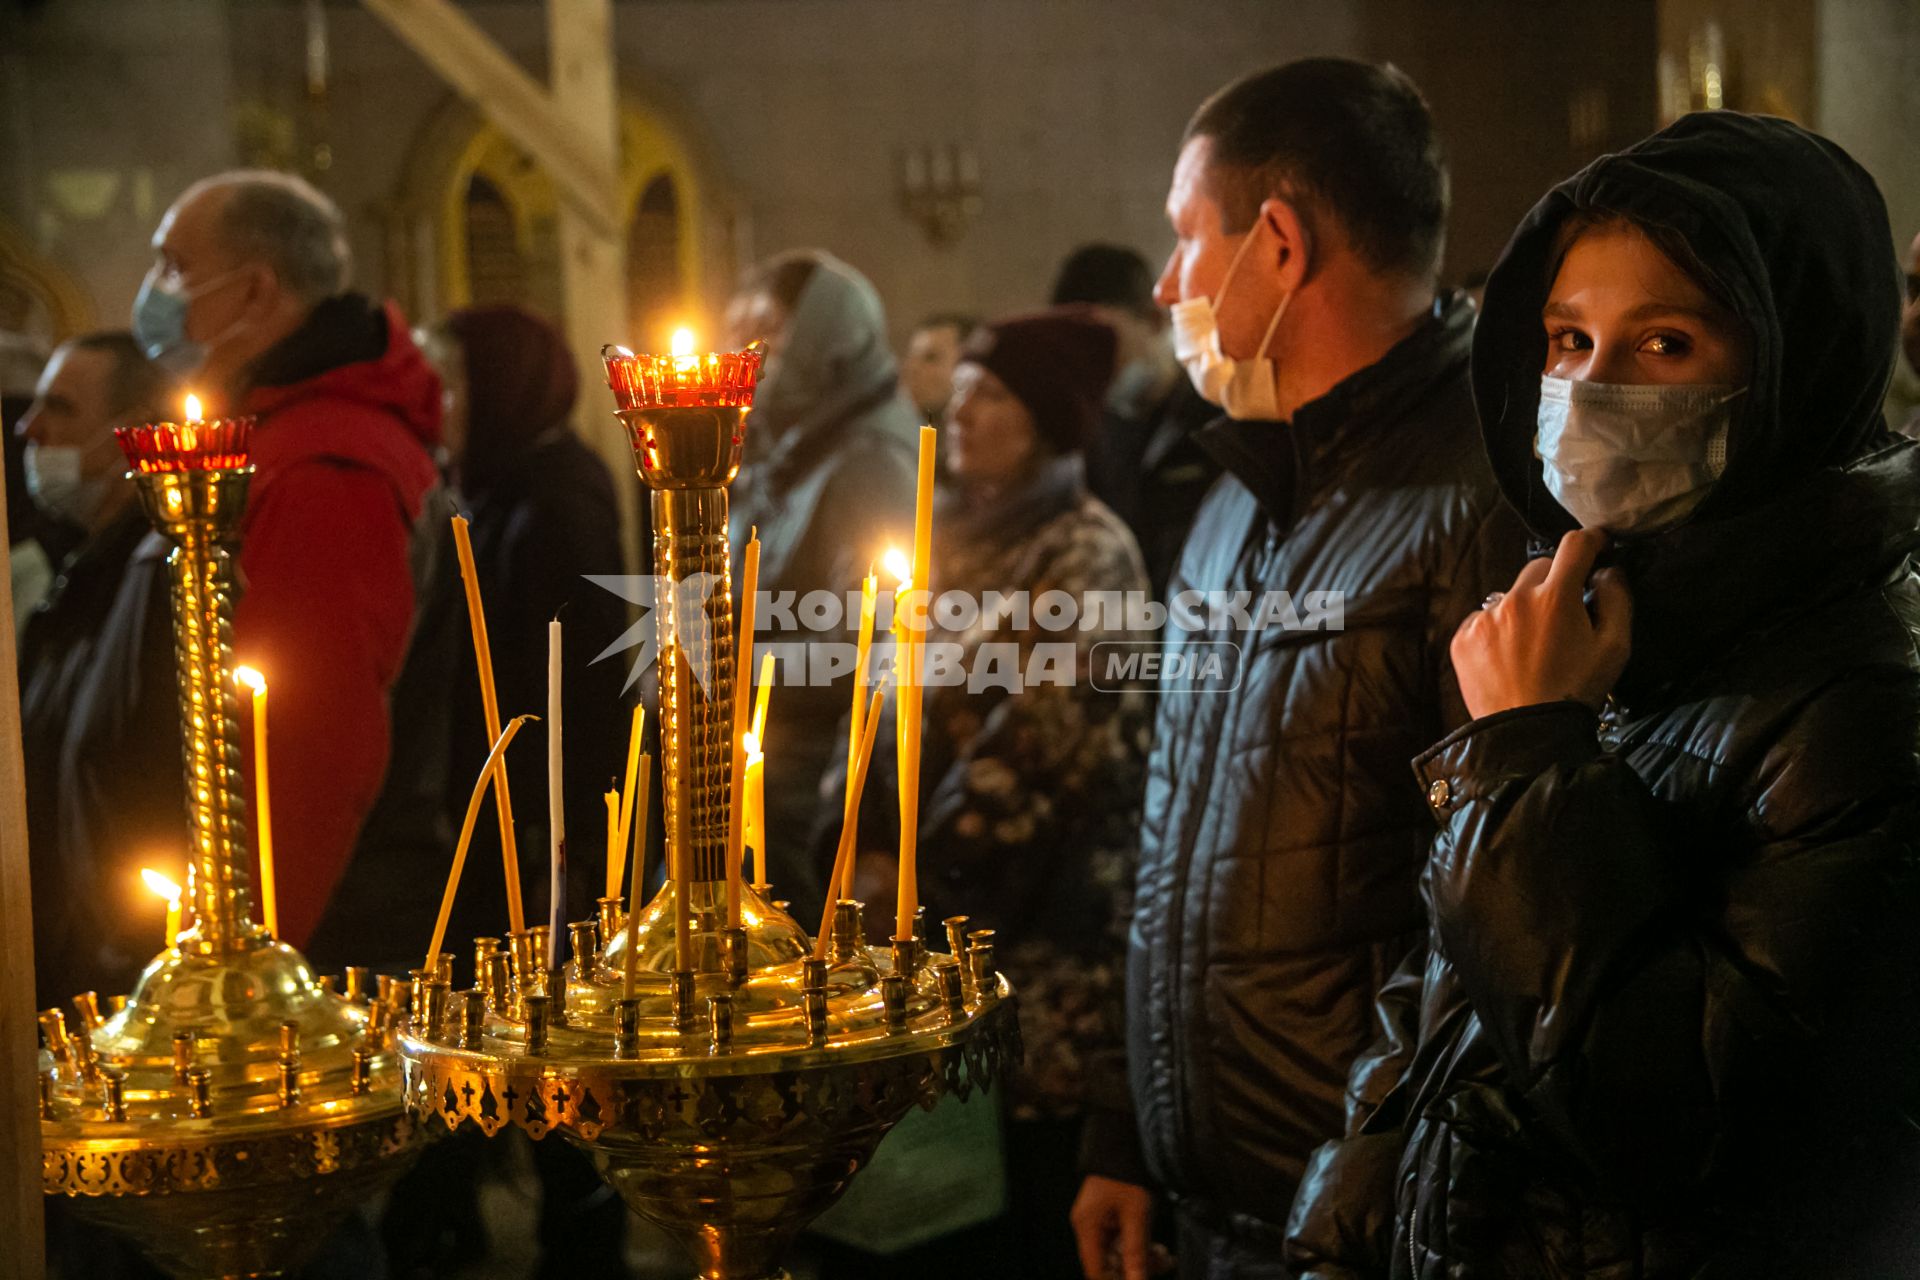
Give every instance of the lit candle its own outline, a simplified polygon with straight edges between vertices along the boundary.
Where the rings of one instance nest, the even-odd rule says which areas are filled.
[[[852,710],[851,711],[843,826],[857,829],[858,811],[854,779],[867,713],[868,672],[877,607],[877,578],[870,565],[869,573],[863,581]],[[851,853],[843,882],[839,873],[828,885],[829,904],[851,895],[852,865],[858,853]]]
[[[733,928],[741,927],[741,879],[745,834],[744,789],[747,758],[744,737],[749,727],[749,682],[743,677],[750,671],[755,623],[755,600],[761,547],[755,531],[746,544],[740,594],[740,621],[736,646],[736,678],[734,683],[733,742],[726,874],[728,925]]]
[[[470,794],[448,881],[445,888],[424,968],[430,971],[436,970],[453,903],[476,822],[495,769],[504,759],[504,753],[514,737],[525,723],[539,717],[521,716],[512,720],[494,743]]]
[[[199,425],[203,420],[203,408],[201,399],[196,394],[188,393],[184,398],[184,417],[187,425]]]
[[[497,742],[502,732],[489,643],[467,520],[458,514],[452,518],[457,556],[464,586],[480,686],[483,713],[489,742]],[[507,771],[503,761],[495,761],[493,783],[496,794],[510,925],[513,933],[525,932],[525,925]]]
[[[643,738],[645,712],[643,706],[636,704],[632,713],[625,772],[619,802],[617,826],[608,848],[607,897],[621,896],[621,881],[630,834],[634,829],[632,821],[635,790]],[[633,892],[637,900],[641,887],[635,885]]]
[[[170,948],[174,946],[182,925],[182,891],[179,885],[164,875],[152,869],[143,868],[139,874],[148,889],[167,902],[167,911],[164,940],[164,946]]]
[[[918,904],[917,881],[917,830],[922,698],[921,680],[926,634],[926,615],[930,586],[931,528],[937,433],[931,426],[921,428],[911,583],[913,590],[909,606],[909,680],[901,686],[901,697],[897,712],[903,722],[899,731],[902,748],[899,775],[901,814],[897,908],[895,941],[909,941]]]
[[[276,882],[275,877],[269,792],[267,688],[263,675],[253,667],[241,666],[235,669],[236,683],[251,689],[254,745],[254,767],[257,817],[256,828],[263,918],[269,936],[278,939]]]
[[[550,832],[550,890],[549,953],[545,964],[549,970],[558,967],[564,922],[566,863],[562,713],[562,650],[563,636],[561,622],[556,618],[549,623],[548,742],[549,824]]]
[[[746,792],[744,808],[744,839],[753,850],[755,871],[754,886],[763,892],[767,887],[763,773],[764,757],[756,734],[750,731],[743,736],[746,761],[744,780]]]
[[[765,743],[764,729],[775,671],[775,656],[771,651],[762,656],[758,680],[755,690],[755,701],[751,732],[756,740]],[[760,749],[764,751],[764,745]]]

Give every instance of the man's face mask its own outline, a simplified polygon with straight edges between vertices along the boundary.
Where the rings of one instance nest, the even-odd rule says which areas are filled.
[[[213,348],[228,340],[245,326],[245,320],[238,320],[209,342],[198,342],[187,335],[187,317],[191,302],[212,292],[238,275],[237,267],[190,291],[182,285],[161,282],[161,268],[157,265],[146,276],[133,304],[130,329],[150,359],[176,377],[188,377],[204,367]]]
[[[77,446],[45,445],[30,440],[23,450],[23,478],[28,495],[40,509],[82,529],[90,529],[112,486],[122,478],[111,470],[92,477],[85,476],[85,465],[92,451]],[[110,436],[103,444],[114,448],[114,442]]]
[[[1275,364],[1266,354],[1292,295],[1282,297],[1252,360],[1236,360],[1221,351],[1217,323],[1217,303],[1224,298],[1237,270],[1265,222],[1256,221],[1229,265],[1214,299],[1200,297],[1177,303],[1170,309],[1175,353],[1199,394],[1235,419],[1253,421],[1279,419]]]
[[[1548,377],[1542,379],[1535,452],[1542,462],[1543,481],[1556,500],[1585,528],[1601,528],[1619,536],[1652,533],[1678,523],[1697,507],[1725,470],[1732,403],[1745,389],[1721,385],[1608,384]]]

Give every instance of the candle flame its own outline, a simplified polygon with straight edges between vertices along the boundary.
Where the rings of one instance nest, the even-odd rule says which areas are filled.
[[[202,402],[197,395],[190,393],[185,396],[185,420],[190,423],[201,421],[203,417],[203,409]]]
[[[745,751],[749,758],[760,756],[762,752],[760,742],[756,734],[751,731],[747,731],[742,734],[742,741]]]
[[[240,666],[235,669],[234,676],[237,684],[248,688],[257,693],[264,693],[267,685],[261,672],[249,666]]]
[[[695,348],[695,335],[691,329],[682,327],[676,330],[672,335],[670,349],[672,356],[679,358],[693,356]]]
[[[888,573],[892,574],[903,584],[910,581],[912,572],[911,561],[904,552],[897,548],[890,548],[884,553],[883,564]]]
[[[147,888],[156,895],[170,902],[179,899],[182,893],[180,886],[166,876],[150,868],[141,868],[140,875]]]

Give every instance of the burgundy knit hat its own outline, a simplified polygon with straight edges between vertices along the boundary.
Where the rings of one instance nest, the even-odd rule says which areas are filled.
[[[1070,305],[1000,320],[977,329],[963,350],[961,360],[975,362],[995,374],[1030,411],[1038,434],[1058,452],[1080,450],[1098,427],[1108,386],[1114,374],[1117,340],[1113,329],[1086,305]]]

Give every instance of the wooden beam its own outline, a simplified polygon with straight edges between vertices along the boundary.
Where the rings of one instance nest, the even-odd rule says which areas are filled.
[[[583,437],[607,465],[614,479],[623,535],[622,548],[629,572],[643,571],[638,543],[639,495],[633,479],[634,462],[626,434],[617,421],[599,353],[604,343],[631,343],[625,234],[626,210],[618,210],[615,221],[621,229],[610,236],[563,206],[557,219],[565,332],[579,369],[581,393],[574,419]],[[619,123],[613,59],[611,0],[547,0],[551,92],[556,113],[594,164],[619,172]]]
[[[10,579],[0,574],[0,1243],[0,1280],[43,1280],[44,1272],[37,1046],[23,748]],[[5,520],[5,495],[0,491],[0,522]]]
[[[363,0],[363,4],[477,110],[481,112],[552,177],[562,201],[599,234],[618,239],[623,233],[619,211],[618,169],[563,113],[551,97],[470,18],[447,0]]]

